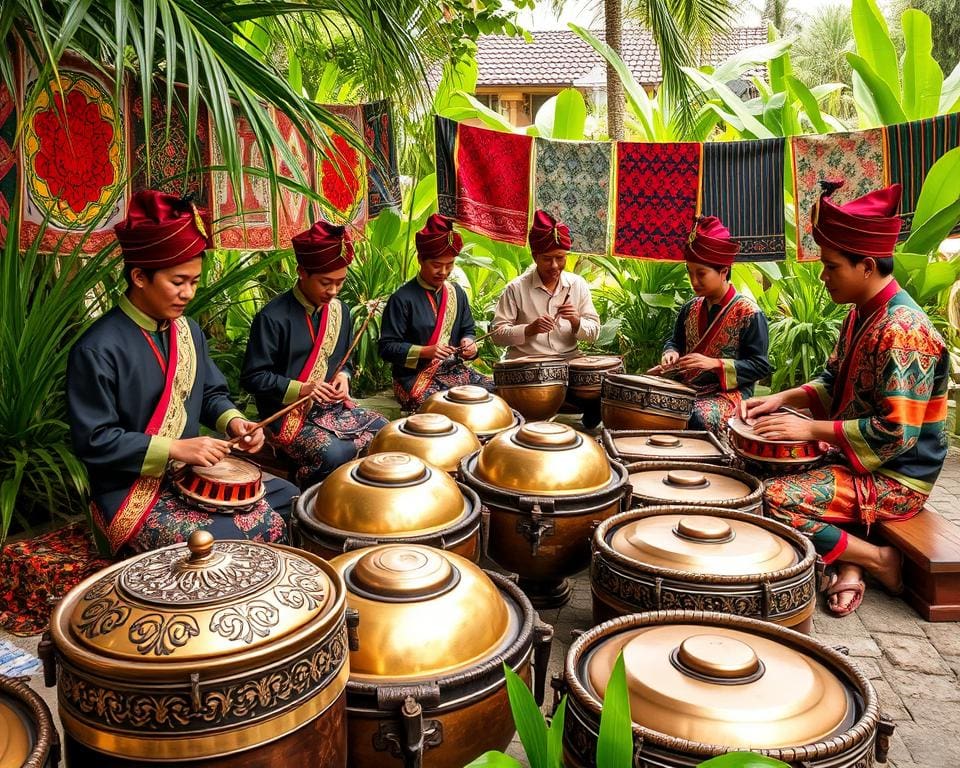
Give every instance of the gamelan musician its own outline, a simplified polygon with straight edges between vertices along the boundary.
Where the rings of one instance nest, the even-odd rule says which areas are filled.
[[[808,534],[826,564],[836,563],[827,591],[829,609],[838,615],[848,615],[860,605],[864,592],[863,571],[869,572],[890,592],[902,591],[901,556],[893,547],[874,545],[850,533],[842,526],[908,518],[920,512],[941,470],[948,446],[945,434],[949,364],[946,344],[925,313],[893,278],[893,254],[900,230],[900,184],[877,190],[839,206],[829,198],[840,182],[823,182],[824,192],[812,211],[813,235],[821,250],[822,279],[834,302],[853,305],[843,324],[837,345],[819,376],[808,384],[766,397],[752,398],[743,403],[745,415],[758,435],[768,439],[818,440],[833,447],[827,466],[770,480],[765,491],[766,513]],[[791,413],[773,413],[784,406],[811,409],[813,421]]]
[[[224,377],[209,356],[206,339],[196,323],[183,315],[200,279],[203,253],[210,245],[203,222],[192,202],[149,189],[133,195],[127,217],[115,229],[123,254],[127,291],[116,306],[93,323],[70,351],[67,373],[67,398],[73,448],[88,470],[92,493],[92,518],[98,543],[113,554],[145,551],[186,540],[194,530],[205,529],[222,539],[244,538],[280,542],[286,540],[286,519],[296,487],[277,478],[267,482],[267,497],[237,515],[212,514],[185,503],[175,491],[167,470],[168,460],[206,467],[215,465],[231,451],[227,440],[199,435],[200,424],[234,437],[242,436],[237,449],[253,453],[261,448],[265,436],[231,402]]]
[[[431,214],[424,228],[415,234],[419,268],[418,275],[403,285],[389,298],[382,318],[379,351],[382,358],[391,364],[395,394],[402,408],[415,411],[431,394],[459,385],[473,384],[492,389],[492,381],[465,365],[463,361],[477,358],[478,351],[475,342],[475,324],[465,290],[448,279],[463,245],[462,237],[454,230],[452,220],[438,214]]]
[[[681,307],[672,336],[666,343],[660,364],[649,373],[671,375],[696,390],[697,396],[689,425],[689,429],[706,429],[720,437],[725,433],[727,420],[736,414],[743,398],[752,395],[755,383],[770,373],[767,318],[752,300],[736,291],[730,280],[730,272],[740,247],[719,219],[709,216],[696,221],[685,248],[685,258],[688,275],[695,297]]]
[[[353,336],[350,309],[337,296],[344,283],[355,252],[349,235],[343,227],[320,221],[291,240],[297,261],[298,280],[292,289],[273,299],[254,317],[239,383],[254,396],[262,419],[309,394],[313,399],[312,407],[295,409],[271,425],[276,446],[296,463],[296,480],[302,488],[320,482],[336,468],[356,457],[388,421],[379,413],[359,407],[351,401],[349,387],[353,371],[352,360],[345,359]]]

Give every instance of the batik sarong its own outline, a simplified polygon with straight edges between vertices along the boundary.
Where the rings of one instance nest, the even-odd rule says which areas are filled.
[[[399,172],[398,168],[396,142],[393,128],[392,107],[389,99],[384,99],[379,101],[363,105],[364,133],[365,143],[371,150],[376,162],[368,164],[367,212],[369,218],[374,218],[385,208],[398,206],[400,202]]]
[[[422,405],[424,401],[437,392],[445,391],[455,386],[466,385],[480,386],[490,391],[494,389],[492,379],[477,372],[459,361],[443,362],[430,379],[430,383],[414,396],[403,387],[398,381],[394,380],[394,393],[402,409],[408,411],[415,411]]]

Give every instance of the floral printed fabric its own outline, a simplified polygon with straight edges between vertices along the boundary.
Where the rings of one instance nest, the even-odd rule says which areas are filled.
[[[798,261],[810,261],[819,259],[819,249],[813,239],[810,212],[821,193],[820,180],[844,180],[844,186],[832,194],[831,199],[841,205],[884,185],[884,167],[883,134],[881,128],[856,132],[811,136],[799,136],[792,139],[794,169],[794,197],[797,237]]]
[[[602,254],[607,253],[607,237],[611,163],[611,143],[554,141],[535,139],[536,165],[534,192],[534,208],[544,210],[569,226],[572,238],[572,250],[579,253]]]

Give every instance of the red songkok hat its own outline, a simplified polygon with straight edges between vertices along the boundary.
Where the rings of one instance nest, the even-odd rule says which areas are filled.
[[[298,264],[302,268],[308,272],[328,273],[347,267],[354,259],[354,248],[349,234],[343,226],[335,225],[322,220],[317,222],[309,229],[293,237],[292,244]]]
[[[711,216],[697,218],[693,229],[690,233],[685,251],[685,260],[691,262],[698,263],[718,269],[732,266],[737,255],[740,251],[740,245],[732,239],[729,231],[717,217]]]
[[[125,265],[147,269],[163,269],[179,265],[195,258],[212,246],[203,220],[191,197],[181,198],[155,190],[143,190],[134,194],[130,202],[126,219],[116,225],[114,229],[121,248]]]
[[[424,228],[417,232],[415,238],[417,251],[420,258],[425,260],[458,255],[462,249],[463,243],[461,235],[453,230],[453,220],[436,213],[429,217]]]
[[[901,228],[901,220],[898,214],[902,193],[901,184],[895,184],[866,194],[842,205],[838,205],[829,199],[832,193],[844,185],[842,181],[822,181],[821,197],[811,210],[811,218],[813,225],[813,238],[818,245],[831,247],[839,251],[878,258],[892,256]]]
[[[534,219],[529,234],[529,241],[531,253],[535,256],[558,250],[570,251],[572,243],[568,226],[558,221],[548,213],[542,210],[537,210],[534,215]]]

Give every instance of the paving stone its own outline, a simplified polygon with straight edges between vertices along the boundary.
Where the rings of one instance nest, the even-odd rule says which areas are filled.
[[[892,599],[879,589],[875,587],[867,590],[863,603],[855,613],[870,634],[881,633],[892,633],[925,637],[923,630],[919,625],[922,621],[910,607],[899,599]]]
[[[853,657],[860,657],[879,658],[882,654],[881,649],[872,637],[859,633],[827,634],[815,633],[816,639],[831,647],[844,646],[849,649],[849,655]]]
[[[879,699],[880,711],[894,721],[908,721],[912,719],[908,711],[902,703],[899,696],[885,679],[879,678],[871,682],[875,689]]]
[[[904,742],[913,760],[917,765],[929,768],[952,768],[960,763],[960,739],[946,737],[940,729],[932,726],[910,722],[897,725],[897,731]]]
[[[960,702],[960,688],[957,684],[957,678],[952,672],[942,675],[932,675],[892,668],[884,658],[880,663],[883,674],[883,681],[893,689],[903,701],[925,699],[940,702],[953,703]]]
[[[902,739],[899,735],[899,727],[894,732],[890,739],[887,766],[913,765],[912,758],[910,753]]]
[[[861,673],[871,680],[882,678],[883,674],[877,659],[861,657],[851,657],[851,660]]]
[[[923,622],[922,628],[929,640],[937,649],[941,656],[960,657],[960,631],[956,623],[933,623]]]
[[[907,699],[903,702],[910,713],[914,722],[935,727],[942,732],[945,739],[960,742],[960,706],[947,704],[920,698],[922,699]]]
[[[905,635],[878,633],[875,637],[878,645],[882,649],[884,657],[900,669],[937,675],[950,673],[949,669],[935,648],[926,637],[914,637]]]

